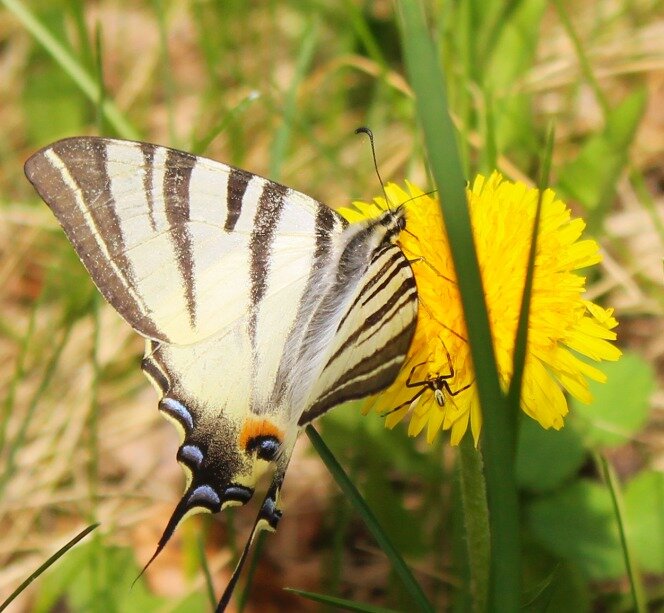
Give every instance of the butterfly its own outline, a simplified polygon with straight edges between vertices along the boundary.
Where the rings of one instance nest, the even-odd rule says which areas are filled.
[[[288,187],[234,167],[163,146],[98,137],[78,137],[57,141],[36,153],[25,163],[25,174],[56,217],[101,294],[147,343],[141,367],[159,395],[159,411],[177,427],[182,439],[176,455],[186,475],[186,487],[148,564],[159,554],[185,516],[200,511],[214,512],[250,501],[259,477],[269,473],[271,480],[249,538],[217,610],[225,609],[248,551],[259,529],[275,530],[281,516],[279,495],[298,431],[321,414],[346,401],[374,394],[392,384],[399,372],[414,334],[417,312],[417,289],[409,262],[396,242],[406,223],[403,208],[396,207],[371,220],[350,224],[330,207]]]

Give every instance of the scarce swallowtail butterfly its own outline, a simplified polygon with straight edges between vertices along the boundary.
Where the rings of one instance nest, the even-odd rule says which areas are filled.
[[[395,242],[405,225],[404,210],[398,207],[373,220],[351,224],[327,206],[297,191],[243,170],[166,147],[107,138],[79,137],[59,141],[34,154],[25,164],[26,175],[57,218],[102,295],[147,342],[141,367],[158,392],[160,412],[177,426],[183,439],[176,455],[188,478],[185,493],[175,508],[151,561],[159,554],[184,516],[199,511],[217,512],[228,506],[244,504],[252,497],[257,479],[265,472],[273,476],[243,554],[218,608],[222,610],[227,604],[252,540],[260,529],[275,529],[281,516],[278,497],[299,429],[342,402],[376,393],[391,384],[399,373],[414,332],[417,309],[417,290],[409,262]]]

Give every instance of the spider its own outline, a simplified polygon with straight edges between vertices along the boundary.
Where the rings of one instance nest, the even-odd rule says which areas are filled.
[[[413,366],[408,377],[405,385],[409,388],[415,388],[420,387],[413,397],[383,414],[385,416],[395,412],[407,406],[413,407],[413,403],[417,400],[428,390],[432,391],[435,399],[439,406],[445,407],[445,392],[452,397],[457,395],[471,387],[473,381],[466,385],[458,389],[453,391],[449,384],[449,380],[455,376],[455,372],[449,352],[445,349],[447,355],[449,367],[449,373],[435,376],[428,374],[424,380],[420,381],[412,381],[413,376],[416,369],[426,364],[428,362],[422,362]]]

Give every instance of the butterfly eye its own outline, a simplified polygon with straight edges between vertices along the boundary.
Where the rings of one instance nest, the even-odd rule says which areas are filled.
[[[247,443],[245,449],[248,454],[255,452],[258,458],[267,461],[272,461],[276,459],[281,443],[277,437],[268,435],[252,437]]]

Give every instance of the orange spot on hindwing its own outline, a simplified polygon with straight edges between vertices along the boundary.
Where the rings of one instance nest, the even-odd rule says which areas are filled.
[[[248,453],[256,452],[259,458],[269,461],[273,460],[284,439],[284,432],[268,419],[248,417],[245,421],[240,432],[238,441],[241,449]]]

